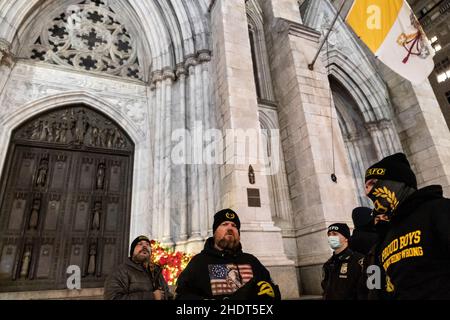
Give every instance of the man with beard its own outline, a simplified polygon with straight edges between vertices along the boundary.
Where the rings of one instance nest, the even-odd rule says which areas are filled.
[[[223,209],[215,214],[213,226],[213,237],[208,238],[201,253],[195,255],[182,273],[181,273],[177,282],[176,299],[185,300],[218,299],[252,299],[259,297],[280,298],[278,287],[272,283],[269,272],[255,256],[243,252],[240,241],[240,221],[238,215],[232,209]]]
[[[433,185],[417,190],[416,178],[405,155],[401,152],[387,157],[372,166],[366,171],[365,183],[366,193],[374,204],[374,213],[381,218],[377,225],[381,240],[375,252],[376,260],[386,275],[383,288],[385,294],[394,299],[450,299],[450,199],[444,198],[442,187],[438,185]]]
[[[107,300],[167,300],[170,293],[166,282],[162,275],[160,267],[150,263],[151,251],[150,240],[145,236],[138,236],[132,243],[130,249],[130,257],[113,272],[107,279],[105,283],[104,298]]]

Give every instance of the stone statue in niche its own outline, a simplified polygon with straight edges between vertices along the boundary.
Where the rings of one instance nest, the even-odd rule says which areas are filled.
[[[40,208],[41,204],[41,200],[39,199],[34,199],[31,211],[29,223],[29,229],[36,229],[38,225]]]
[[[255,175],[253,167],[250,164],[249,169],[249,174],[248,172],[249,179],[249,183],[253,185],[256,181],[255,180]]]
[[[37,175],[36,182],[36,186],[39,187],[44,187],[46,183],[48,170],[48,158],[45,158],[41,159]]]
[[[30,265],[31,261],[32,247],[31,245],[27,245],[25,249],[24,254],[22,258],[22,261],[20,274],[20,278],[26,279],[28,277]]]
[[[101,202],[95,202],[93,213],[92,228],[94,230],[98,230],[100,229],[100,225],[101,211],[102,210],[101,206]]]
[[[103,189],[104,187],[105,171],[106,167],[104,162],[101,162],[98,166],[96,184],[96,189]]]
[[[97,250],[96,245],[95,243],[91,243],[89,249],[88,269],[87,273],[89,274],[87,275],[94,275],[95,273],[96,256]]]

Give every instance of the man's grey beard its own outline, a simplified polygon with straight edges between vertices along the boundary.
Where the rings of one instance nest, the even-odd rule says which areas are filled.
[[[240,241],[238,239],[234,238],[232,240],[228,240],[224,237],[217,242],[217,246],[223,250],[231,250],[231,251],[235,250],[238,246]]]

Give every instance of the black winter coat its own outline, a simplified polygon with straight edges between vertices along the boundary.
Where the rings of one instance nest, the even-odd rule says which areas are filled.
[[[164,292],[165,299],[169,299],[170,295],[168,286],[160,271],[159,267],[155,265],[155,272],[150,272],[145,269],[143,265],[135,263],[131,259],[127,259],[125,263],[121,264],[105,281],[104,298],[106,300],[154,300],[153,290],[162,289]]]
[[[252,283],[256,280],[262,280],[270,282],[270,273],[260,262],[255,256],[247,253],[243,253],[241,247],[233,253],[228,253],[214,248],[214,240],[211,236],[206,242],[202,252],[193,257],[185,269],[180,275],[177,282],[176,295],[175,299],[184,300],[218,299],[231,298],[236,292],[240,288],[244,289],[243,285]],[[240,296],[239,299],[245,299],[245,297]]]
[[[348,248],[338,254],[334,254],[323,266],[323,278],[321,284],[323,291],[323,300],[352,300],[365,299],[367,296],[367,291],[362,280],[363,276],[363,264],[364,256]]]
[[[415,192],[400,204],[391,219],[390,227],[380,247],[379,260],[387,275],[387,291],[394,295],[394,299],[450,299],[450,199],[443,198],[442,186],[429,186]]]

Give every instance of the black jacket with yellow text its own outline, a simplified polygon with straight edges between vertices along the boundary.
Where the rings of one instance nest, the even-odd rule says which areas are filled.
[[[442,186],[428,186],[415,192],[399,205],[391,219],[390,227],[380,247],[379,260],[386,273],[387,291],[396,299],[450,299],[450,199],[443,198]]]

